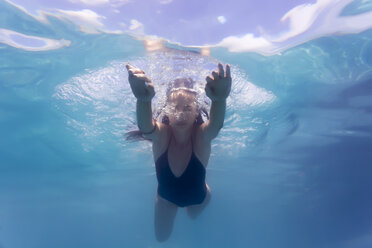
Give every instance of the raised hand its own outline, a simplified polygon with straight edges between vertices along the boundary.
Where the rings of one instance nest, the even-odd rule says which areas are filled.
[[[128,71],[128,80],[130,84],[133,93],[136,98],[141,101],[151,101],[155,94],[154,86],[153,85],[150,79],[145,75],[144,71],[137,68],[136,68],[128,63],[127,62],[126,67]]]
[[[226,73],[224,70],[223,66],[220,62],[218,65],[218,72],[214,71],[212,72],[212,76],[207,76],[206,79],[207,82],[205,87],[206,95],[213,101],[218,101],[225,100],[228,96],[230,92],[231,88],[232,81],[230,71],[230,66],[226,64]]]

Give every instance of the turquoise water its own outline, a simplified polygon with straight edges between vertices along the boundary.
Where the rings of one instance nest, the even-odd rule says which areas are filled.
[[[28,48],[0,44],[0,248],[69,247],[190,247],[368,248],[372,243],[372,166],[372,31],[368,30],[359,34],[323,37],[289,49],[278,55],[266,56],[248,52],[232,53],[223,48],[212,48],[209,58],[182,46],[165,44],[173,49],[166,52],[147,53],[142,41],[126,34],[85,34],[71,23],[50,16],[48,26],[7,3],[0,2],[0,27],[20,33],[12,35],[17,44],[22,44],[29,38]],[[229,98],[224,128],[213,144],[212,153],[207,170],[207,180],[212,192],[212,201],[198,219],[190,220],[183,209],[179,210],[171,238],[166,243],[158,244],[153,231],[154,199],[157,185],[150,142],[126,142],[124,133],[135,128],[135,100],[130,91],[125,66],[127,60],[150,74],[158,94],[154,104],[160,107],[166,81],[180,75],[191,76],[202,85],[203,80],[219,61],[232,64],[233,88]],[[47,41],[32,36],[61,41],[54,44],[58,49],[34,51]],[[351,9],[350,13],[359,13],[364,10]]]

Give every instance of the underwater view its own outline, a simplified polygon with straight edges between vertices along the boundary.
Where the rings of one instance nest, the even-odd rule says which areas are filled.
[[[372,248],[372,0],[291,0],[285,1],[263,0],[202,1],[160,0],[32,0],[0,0],[0,248],[81,248],[158,247],[181,248],[192,247],[237,248]],[[130,139],[127,134],[139,129],[136,113],[136,98],[130,84],[127,63],[141,69],[151,81],[155,91],[152,101],[152,116],[159,124],[164,116],[170,85],[175,79],[188,78],[192,83],[198,106],[206,110],[201,117],[205,125],[216,119],[210,109],[215,102],[208,93],[207,76],[218,70],[218,63],[231,66],[231,90],[227,98],[223,126],[211,143],[210,157],[204,173],[212,196],[198,218],[190,218],[187,208],[179,207],[169,238],[159,242],[154,224],[158,177],[151,141]]]

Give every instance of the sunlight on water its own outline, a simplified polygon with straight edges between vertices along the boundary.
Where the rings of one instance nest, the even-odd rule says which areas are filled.
[[[67,82],[57,86],[54,98],[61,100],[56,107],[64,110],[65,114],[68,119],[67,124],[71,126],[77,133],[81,132],[83,136],[93,144],[100,137],[106,137],[111,135],[119,141],[123,134],[123,130],[130,128],[135,128],[135,99],[132,95],[127,79],[127,74],[124,61],[111,62],[108,67],[86,72],[82,75],[71,79]],[[209,102],[204,92],[205,78],[212,70],[216,70],[218,60],[185,51],[175,51],[171,53],[153,53],[146,57],[130,60],[130,63],[144,70],[154,83],[156,91],[156,96],[154,100],[154,115],[164,107],[166,98],[167,85],[176,78],[191,77],[196,83],[193,88],[199,92],[199,101],[208,108]],[[253,131],[258,129],[256,120],[255,128],[246,126],[250,117],[242,113],[274,101],[275,97],[272,93],[260,88],[249,82],[246,74],[237,66],[231,64],[234,83],[232,87],[231,96],[228,100],[228,112],[226,120],[229,124],[225,134],[221,136],[221,140],[234,146],[245,146],[246,140],[254,135]],[[161,121],[161,113],[157,121]],[[234,138],[236,142],[232,142]]]

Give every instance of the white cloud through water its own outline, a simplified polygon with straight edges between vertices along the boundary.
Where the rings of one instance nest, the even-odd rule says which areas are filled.
[[[104,27],[104,25],[101,21],[106,18],[103,16],[98,15],[97,13],[93,11],[88,9],[83,9],[85,10],[78,11],[58,10],[58,12],[62,14],[63,17],[73,22],[79,26],[80,26],[81,30],[88,33],[98,33],[101,31],[98,31]]]
[[[66,19],[70,21],[79,26],[81,31],[87,33],[94,34],[103,33],[101,32],[108,33],[123,33],[123,31],[119,30],[107,30],[103,22],[106,18],[105,16],[100,15],[93,11],[89,9],[85,9],[76,11],[66,10],[57,9],[59,18]]]
[[[256,52],[265,55],[269,55],[278,54],[283,51],[290,48],[306,42],[323,36],[349,34],[358,33],[366,30],[372,28],[372,11],[366,12],[358,15],[344,16],[340,15],[343,9],[354,0],[318,0],[314,3],[310,3],[298,5],[287,12],[279,21],[288,23],[288,29],[276,35],[264,33],[258,37],[251,33],[240,36],[229,36],[223,39],[220,43],[211,46],[225,47],[232,52]],[[137,36],[146,36],[144,31],[145,25],[133,18],[128,25],[123,22],[119,22],[119,26],[122,30],[108,31],[104,22],[109,22],[108,18],[87,8],[82,10],[67,10],[55,9],[57,18],[69,20],[79,26],[82,32],[91,33],[119,33],[128,32]],[[110,5],[113,7],[125,4],[134,0],[69,0],[74,3],[79,3],[87,5]],[[45,23],[48,23],[47,15],[55,15],[38,10],[39,16],[34,16],[29,13],[22,7],[5,0],[9,3],[15,6],[24,12]],[[216,18],[222,24],[226,23],[226,18],[222,15]],[[170,4],[173,0],[157,0],[162,4]],[[9,37],[3,34],[3,39],[9,43]]]
[[[68,0],[73,3],[78,3],[86,5],[93,6],[109,4],[113,6],[114,7],[118,7],[126,4],[130,2],[132,0]]]
[[[372,27],[372,11],[353,16],[339,16],[344,8],[354,0],[317,0],[317,2],[312,4],[304,4],[297,6],[286,13],[281,19],[282,22],[289,22],[289,29],[286,31],[276,36],[271,36],[266,34],[260,37],[255,36],[250,33],[243,36],[230,36],[223,39],[217,46],[225,47],[232,52],[257,52],[264,55],[270,55],[277,54],[289,48],[323,36],[332,35],[350,34],[362,32]]]
[[[6,29],[0,28],[0,43],[3,43],[13,47],[28,51],[44,51],[62,48],[63,47],[70,46],[71,42],[71,41],[66,40],[62,39],[63,40],[57,40],[45,38],[34,36],[26,35],[21,33]],[[32,45],[34,46],[23,44],[20,43],[22,42],[17,42],[14,40],[16,37],[21,38],[24,40],[29,40],[34,42],[38,45]]]

